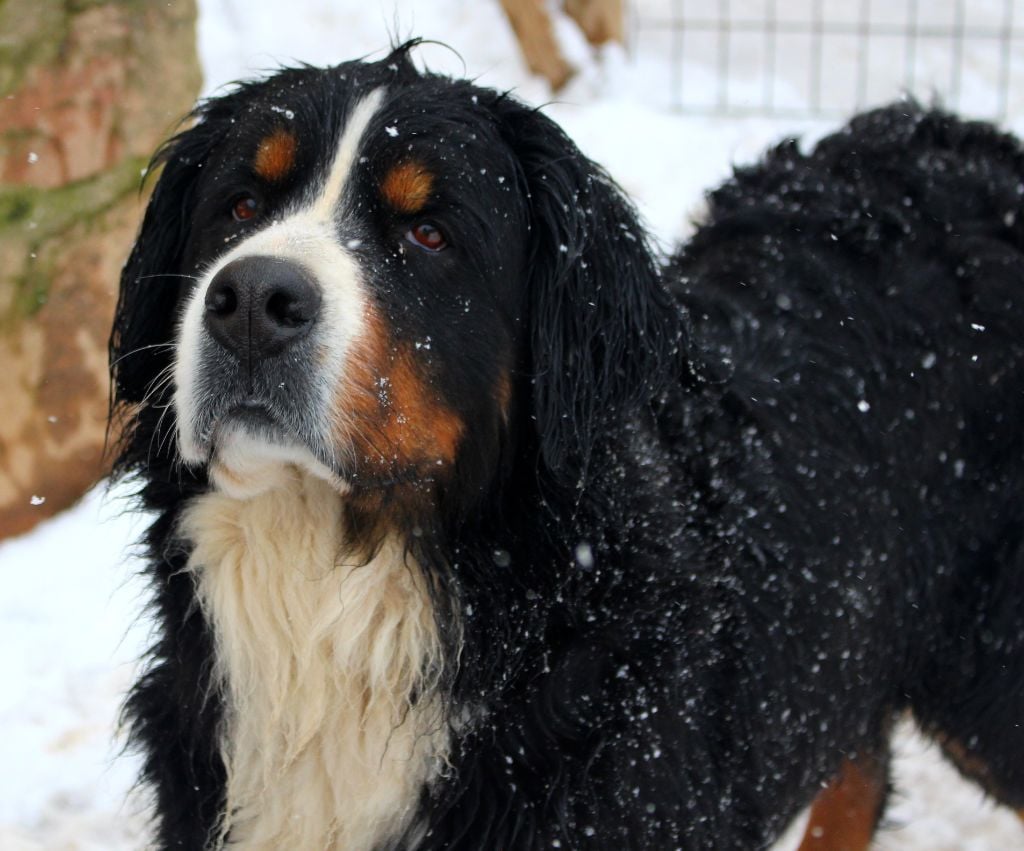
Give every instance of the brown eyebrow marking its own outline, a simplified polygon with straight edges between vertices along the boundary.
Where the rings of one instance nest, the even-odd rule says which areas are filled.
[[[294,135],[290,131],[280,128],[261,140],[257,149],[253,164],[255,173],[262,178],[271,182],[277,182],[284,178],[294,166],[297,141]]]
[[[421,211],[429,200],[435,177],[420,163],[413,161],[405,161],[394,166],[385,174],[380,186],[381,194],[390,206],[399,212],[409,214]]]

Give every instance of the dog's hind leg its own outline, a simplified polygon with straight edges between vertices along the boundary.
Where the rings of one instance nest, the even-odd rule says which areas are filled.
[[[888,755],[871,754],[849,758],[844,761],[837,775],[813,802],[804,836],[798,851],[867,851],[870,845],[883,811],[888,789]]]
[[[941,746],[945,754],[964,776],[978,783],[991,796],[1024,817],[1024,542],[1018,533],[1015,540],[997,548],[986,561],[973,563],[959,586],[954,615],[945,630],[945,640],[938,640],[912,696],[913,709],[921,728]]]
[[[996,800],[1015,809],[1019,818],[1024,822],[1024,771],[1020,767],[1010,767],[1010,760],[1016,760],[1018,766],[1024,759],[1024,742],[1019,732],[1004,739],[1009,759],[1002,756],[998,759],[993,759],[985,754],[986,749],[974,735],[965,741],[942,731],[933,731],[932,735],[947,757],[957,768],[961,774],[981,786],[987,794]],[[1023,715],[1020,724],[1024,725]]]

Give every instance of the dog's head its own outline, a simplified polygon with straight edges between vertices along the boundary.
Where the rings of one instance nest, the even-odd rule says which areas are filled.
[[[242,496],[268,487],[281,466],[299,465],[349,492],[367,493],[407,485],[426,493],[457,479],[479,492],[513,443],[533,446],[538,463],[564,481],[578,479],[600,421],[650,395],[650,384],[675,341],[663,332],[670,308],[633,210],[604,172],[587,160],[549,119],[502,94],[415,70],[404,46],[381,62],[286,70],[201,105],[193,127],[170,141],[156,157],[163,168],[123,277],[111,348],[116,400],[137,410],[130,463],[164,460],[206,470],[215,485]],[[511,441],[518,422],[526,424],[528,440]]]

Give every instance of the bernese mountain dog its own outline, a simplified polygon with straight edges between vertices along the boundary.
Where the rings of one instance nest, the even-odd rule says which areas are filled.
[[[141,501],[155,516],[146,539],[158,637],[125,709],[154,799],[156,846],[164,848],[517,851],[521,849],[765,849],[809,806],[805,849],[865,849],[883,812],[893,720],[908,712],[965,774],[1010,808],[1024,806],[1024,149],[992,127],[905,102],[863,115],[807,152],[785,142],[711,194],[705,222],[673,259],[660,259],[622,190],[546,116],[509,95],[416,69],[405,44],[381,61],[291,68],[209,100],[154,159],[162,168],[122,279],[111,347],[120,474],[138,476]]]

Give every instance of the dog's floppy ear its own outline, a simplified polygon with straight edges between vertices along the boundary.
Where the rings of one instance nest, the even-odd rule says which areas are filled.
[[[574,485],[584,480],[595,438],[603,432],[610,418],[623,418],[655,397],[673,374],[681,331],[679,312],[662,283],[648,240],[635,209],[609,175],[583,155],[553,120],[506,97],[496,103],[528,193],[531,235],[525,313],[529,327],[529,366],[533,382],[533,412],[539,434],[542,459],[556,479]]]
[[[121,275],[119,296],[109,346],[113,399],[113,405],[142,402],[149,382],[171,363],[170,344],[173,338],[183,274],[189,271],[182,268],[184,251],[190,228],[190,212],[194,207],[196,185],[213,144],[220,138],[219,122],[208,120],[208,108],[201,108],[193,115],[200,120],[192,127],[165,143],[153,158],[148,173],[152,174],[162,166],[162,171],[151,195],[138,236]]]

